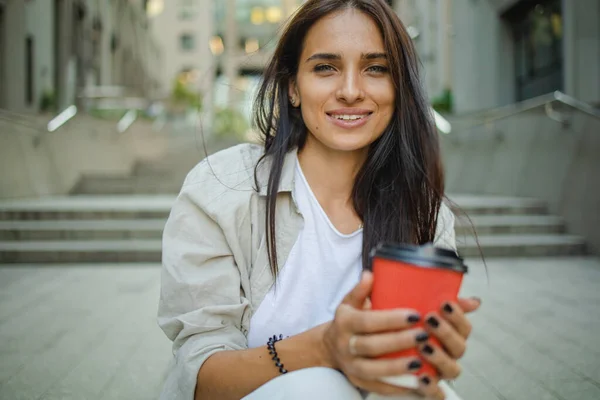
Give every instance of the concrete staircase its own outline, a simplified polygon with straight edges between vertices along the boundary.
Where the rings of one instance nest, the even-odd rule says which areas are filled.
[[[165,196],[75,196],[0,203],[0,263],[41,263],[134,262],[159,262],[161,255],[161,234],[174,199],[172,195]]]
[[[204,159],[206,154],[210,154],[238,143],[236,138],[221,138],[217,140],[208,140],[205,153],[203,144],[189,138],[184,139],[164,157],[160,160],[138,163],[130,175],[88,175],[83,177],[71,191],[72,195],[92,195],[96,196],[113,195],[144,195],[177,194],[180,189],[186,175],[200,160]]]
[[[484,257],[525,257],[570,256],[585,254],[585,240],[581,237],[567,234],[564,222],[561,218],[549,215],[545,202],[533,199],[475,196],[458,195],[449,197],[459,206],[453,207],[456,217],[456,239],[461,255],[468,258],[480,257],[483,252]]]
[[[131,196],[75,196],[24,201],[24,200],[0,202],[0,263],[61,263],[128,262],[159,262],[161,257],[161,240],[162,230],[174,199],[173,195]],[[582,255],[585,251],[585,242],[582,238],[565,234],[565,227],[561,219],[548,215],[545,204],[539,201],[526,199],[468,196],[450,196],[470,217],[476,229],[481,250],[486,257],[521,257]],[[480,251],[468,220],[462,218],[457,208],[456,234],[461,255],[470,258],[480,258]]]

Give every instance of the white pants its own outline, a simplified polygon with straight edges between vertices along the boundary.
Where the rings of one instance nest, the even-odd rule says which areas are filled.
[[[342,373],[330,368],[315,367],[296,371],[281,375],[262,386],[247,396],[242,400],[361,400],[365,398],[346,378]],[[424,400],[424,398],[416,395],[386,397],[375,394],[368,394],[366,400]],[[462,400],[444,383],[440,383],[446,394],[446,400]]]

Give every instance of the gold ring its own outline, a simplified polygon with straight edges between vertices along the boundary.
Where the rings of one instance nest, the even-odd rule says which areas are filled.
[[[358,336],[356,335],[352,335],[349,340],[349,351],[351,355],[356,356],[358,353],[356,349],[356,342],[358,338]]]

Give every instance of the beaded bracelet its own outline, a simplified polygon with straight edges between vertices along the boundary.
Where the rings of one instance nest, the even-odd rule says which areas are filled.
[[[278,356],[275,347],[275,343],[279,341],[283,340],[283,336],[280,334],[278,338],[277,335],[275,335],[267,341],[267,347],[269,350],[269,354],[273,356],[272,359],[275,363],[276,367],[278,367],[281,374],[286,374],[288,371],[285,369]]]

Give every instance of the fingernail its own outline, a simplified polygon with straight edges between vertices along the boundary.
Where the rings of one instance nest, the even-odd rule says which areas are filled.
[[[419,322],[421,318],[420,317],[419,315],[415,314],[411,315],[407,318],[407,319],[409,323],[413,324]]]
[[[410,362],[408,366],[408,369],[411,370],[417,370],[421,368],[422,366],[422,362],[418,360],[413,360],[415,361]]]
[[[436,328],[439,326],[439,322],[436,318],[432,316],[427,319],[427,322],[431,327]]]
[[[425,376],[424,375],[421,379],[421,382],[425,385],[427,386],[428,385],[431,383],[431,379],[429,377]]]
[[[416,337],[416,339],[417,343],[421,343],[426,342],[429,338],[429,334],[428,334],[424,332],[423,333],[419,333]]]
[[[434,350],[430,345],[426,345],[422,347],[421,350],[424,354],[431,355],[433,354]]]
[[[453,308],[452,307],[449,303],[445,303],[443,307],[443,309],[446,313],[451,314],[453,312]]]
[[[481,298],[477,297],[471,297],[471,299],[477,301],[480,305],[482,302]]]

